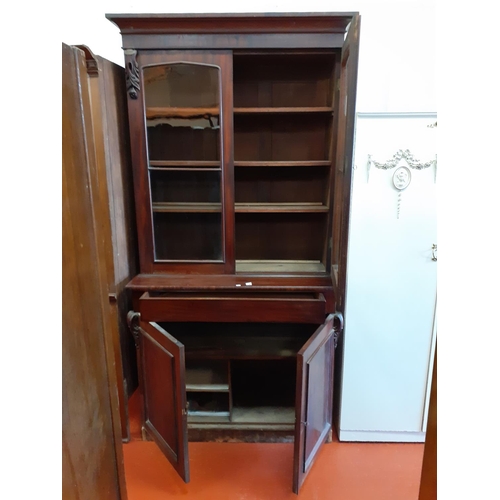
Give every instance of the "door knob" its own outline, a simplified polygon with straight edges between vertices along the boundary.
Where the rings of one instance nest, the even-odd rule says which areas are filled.
[[[437,244],[433,244],[432,247],[432,261],[437,261]]]

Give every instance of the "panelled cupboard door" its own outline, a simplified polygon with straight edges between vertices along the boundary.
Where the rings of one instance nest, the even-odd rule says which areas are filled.
[[[153,439],[166,457],[171,463],[185,482],[189,482],[189,470],[185,379],[185,363],[184,346],[155,323],[140,321],[140,344],[144,407],[144,426],[146,431]]]
[[[333,220],[332,270],[337,300],[336,309],[344,314],[345,302],[347,251],[353,159],[356,93],[359,47],[360,16],[356,13],[352,19],[342,48],[340,76],[337,87],[337,101],[338,117],[336,147],[336,155],[333,191],[334,195]]]
[[[336,301],[335,309],[343,315],[345,311],[345,300],[346,296],[348,236],[353,162],[355,119],[356,91],[358,66],[360,23],[360,16],[356,13],[352,19],[342,48],[340,70],[340,76],[337,88],[336,101],[336,107],[338,114],[335,164],[332,190],[334,197],[332,238],[331,273]],[[334,381],[335,407],[334,423],[338,431],[340,416],[340,389],[341,375],[340,371],[343,364],[343,338],[340,337]]]
[[[334,315],[330,315],[324,324],[320,326],[299,352],[297,356],[296,409],[293,488],[294,494],[298,492],[310,469],[321,447],[327,438],[332,426],[333,378],[335,339],[335,333],[333,327]]]

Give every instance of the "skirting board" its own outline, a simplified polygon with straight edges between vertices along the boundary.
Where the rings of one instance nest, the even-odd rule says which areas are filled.
[[[339,441],[344,442],[397,442],[420,443],[425,442],[425,432],[402,432],[380,431],[351,431],[341,430],[338,434]]]

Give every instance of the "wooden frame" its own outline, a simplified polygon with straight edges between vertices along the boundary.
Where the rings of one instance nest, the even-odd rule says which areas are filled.
[[[185,344],[186,355],[210,359],[279,360],[292,354],[297,357],[295,458],[293,490],[297,493],[322,444],[329,438],[332,423],[334,352],[339,332],[330,313],[344,310],[355,95],[360,18],[357,13],[309,13],[303,14],[242,14],[170,15],[110,14],[106,17],[120,27],[125,53],[128,100],[140,248],[140,273],[129,282],[134,307],[144,323],[163,322],[158,329],[179,347]],[[200,233],[217,224],[214,214],[223,213],[224,260],[220,262],[154,262],[152,211],[168,214],[206,214],[198,219]],[[170,64],[174,62],[208,64],[221,68],[222,96],[219,109],[212,99],[191,104],[182,92],[170,100],[145,106],[143,68],[153,64]],[[178,154],[172,133],[169,152],[148,158],[146,120],[178,121],[194,130],[206,128],[195,121],[213,119],[222,123],[222,145],[220,158],[210,149]],[[214,188],[220,167],[224,194],[220,199],[195,193],[183,200],[180,194],[194,178],[206,191]],[[152,362],[144,359],[143,346],[138,339],[138,360],[143,398],[148,399],[145,388],[162,382],[148,371]],[[151,199],[149,169],[170,190],[178,189],[177,198]],[[189,129],[180,148],[199,147]],[[303,333],[311,326],[319,327],[303,346]],[[269,325],[277,329],[276,344],[270,343]],[[180,430],[179,421],[171,425],[186,442],[187,434]],[[200,235],[193,233],[192,242],[185,234],[186,243],[195,246]],[[189,344],[198,336],[205,340],[196,348]],[[172,228],[171,239],[182,233]],[[204,244],[216,233],[208,231]],[[223,410],[213,417],[227,418]],[[283,422],[283,430],[290,429],[290,422]],[[307,430],[307,422],[320,433]]]

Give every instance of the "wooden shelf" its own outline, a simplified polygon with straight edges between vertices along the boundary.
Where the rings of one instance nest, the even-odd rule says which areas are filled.
[[[237,114],[293,114],[312,113],[333,113],[333,108],[328,106],[318,106],[316,107],[234,107],[234,113]]]
[[[190,161],[168,160],[150,160],[149,165],[149,170],[190,170],[195,171],[199,170],[208,171],[221,171],[221,161]]]
[[[208,116],[219,116],[219,107],[195,107],[197,108],[189,107],[146,107],[146,119],[151,120],[158,118],[198,118]]]
[[[325,273],[326,271],[324,264],[319,261],[297,260],[299,261],[287,260],[236,260],[236,273],[268,273],[272,272],[279,273]]]
[[[238,213],[319,213],[328,212],[328,207],[320,202],[302,203],[235,203],[235,212]]]
[[[327,167],[331,165],[331,160],[322,160],[300,161],[236,161],[235,159],[234,164],[235,167]]]
[[[153,212],[185,213],[220,213],[222,210],[222,203],[208,203],[210,202],[202,203],[193,203],[187,202],[183,203],[177,202],[157,202],[152,204]]]
[[[189,417],[229,417],[231,412],[227,411],[194,411],[188,410],[187,414],[189,419]]]
[[[217,364],[212,363],[212,365],[203,365],[187,368],[185,373],[186,377],[186,391],[191,392],[229,392],[229,382],[228,367],[227,363]]]
[[[235,213],[323,213],[328,212],[328,207],[320,203],[310,202],[312,203],[235,203]],[[213,213],[222,211],[222,203],[198,202],[194,203],[188,202],[156,202],[152,204],[153,212],[178,212],[182,213],[193,212]]]

